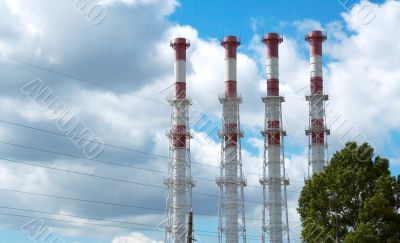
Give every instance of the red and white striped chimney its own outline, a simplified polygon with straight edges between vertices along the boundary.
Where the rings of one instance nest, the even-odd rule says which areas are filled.
[[[279,45],[283,40],[278,33],[269,33],[263,37],[262,42],[266,45],[267,49],[266,71],[267,73],[267,97],[262,97],[265,104],[265,127],[262,132],[265,144],[264,146],[263,177],[260,181],[263,188],[262,242],[267,242],[265,234],[269,234],[269,242],[283,242],[283,235],[288,232],[286,225],[283,222],[283,212],[285,212],[287,224],[286,192],[286,185],[288,184],[285,178],[283,151],[283,146],[281,146],[282,136],[285,135],[282,128],[282,117],[281,104],[284,100],[279,91]],[[265,214],[268,210],[268,215]]]
[[[174,73],[175,81],[175,91],[173,97],[170,97],[169,102],[172,107],[172,114],[171,129],[169,133],[170,143],[170,152],[171,150],[169,169],[169,176],[165,183],[168,187],[167,202],[166,226],[165,237],[165,242],[186,242],[187,236],[188,215],[192,208],[191,201],[191,188],[195,185],[191,179],[190,168],[189,145],[190,138],[189,127],[189,121],[188,106],[191,104],[186,95],[186,50],[190,45],[185,38],[176,38],[171,42],[171,46],[175,51]]]
[[[330,132],[325,127],[324,116],[325,118],[324,103],[328,98],[323,93],[322,45],[322,44],[327,38],[325,34],[321,31],[312,31],[307,35],[305,39],[310,45],[310,90],[311,94],[308,98],[310,105],[310,128],[307,135],[311,136],[310,141],[311,156],[310,161],[313,173],[317,173],[323,171],[325,164],[325,135]]]
[[[221,43],[221,44],[225,49],[225,95],[228,97],[236,97],[237,95],[237,48],[240,44],[240,43],[235,36],[228,36],[224,38],[224,39]]]
[[[234,36],[227,36],[222,40],[221,44],[225,49],[225,95],[219,99],[223,106],[223,130],[221,134],[223,139],[222,143],[222,155],[220,171],[220,177],[216,183],[220,186],[219,217],[219,242],[222,243],[223,235],[225,236],[225,242],[234,243],[238,243],[240,232],[242,233],[242,239],[244,243],[246,238],[243,192],[243,188],[246,184],[242,176],[240,152],[240,144],[239,140],[242,135],[240,132],[239,107],[241,100],[237,93],[237,48],[240,44],[239,40]],[[241,219],[241,224],[239,224],[239,216]]]
[[[175,50],[174,74],[175,78],[175,100],[186,100],[186,50],[190,45],[185,38],[175,38],[175,40],[171,43],[171,47]],[[177,111],[173,113],[176,115],[173,119],[173,131],[177,131],[177,134],[173,136],[173,143],[175,148],[186,148],[186,133],[187,129],[186,124],[187,117],[185,115],[187,112],[186,108],[188,108],[183,104],[186,102],[177,102],[174,108]]]
[[[267,73],[267,96],[274,96],[279,97],[279,50],[278,45],[284,40],[276,33],[269,33],[264,37],[262,41],[267,47],[267,67],[266,65]],[[271,102],[271,111],[268,117],[268,128],[273,129],[277,129],[277,131],[273,133],[268,133],[268,145],[280,145],[280,123],[279,102]]]
[[[224,38],[221,44],[225,49],[225,97],[230,98],[237,98],[237,48],[240,44],[240,43],[235,36],[228,36]],[[238,134],[237,133],[237,118],[238,114],[235,110],[229,111],[227,109],[224,115],[225,125],[225,131],[229,131],[229,134],[226,135],[225,138],[226,147],[236,147],[237,145]]]

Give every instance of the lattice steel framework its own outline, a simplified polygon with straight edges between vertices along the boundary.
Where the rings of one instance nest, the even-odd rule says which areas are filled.
[[[220,133],[221,141],[221,154],[220,175],[217,179],[217,184],[220,189],[218,212],[219,219],[218,234],[218,239],[219,243],[225,242],[230,243],[246,242],[246,230],[244,200],[244,188],[247,184],[246,180],[243,175],[242,169],[241,150],[241,138],[243,134],[240,128],[239,105],[242,101],[241,97],[237,95],[236,67],[237,63],[236,58],[236,52],[237,48],[240,44],[239,40],[234,36],[226,36],[221,43],[225,50],[225,62],[226,66],[225,85],[225,94],[220,96],[219,99],[223,107],[222,130]]]
[[[326,118],[325,107],[325,103],[328,99],[328,95],[324,94],[323,89],[323,83],[322,44],[328,37],[321,31],[313,31],[306,35],[305,39],[310,45],[310,95],[306,95],[306,99],[309,103],[309,127],[306,131],[306,135],[308,136],[309,144],[309,162],[308,177],[310,177],[310,169],[313,174],[318,173],[323,171],[326,164],[328,154],[327,152],[328,146],[327,141],[327,137],[330,133],[330,131],[325,124]]]
[[[265,117],[264,128],[261,132],[264,138],[263,177],[259,179],[263,189],[262,227],[262,242],[265,243],[269,236],[269,242],[274,243],[282,243],[285,237],[288,243],[290,242],[288,218],[287,195],[286,188],[289,184],[289,180],[286,176],[285,165],[284,147],[283,138],[286,134],[282,127],[282,102],[284,102],[284,97],[279,95],[279,53],[278,46],[284,40],[276,33],[270,33],[265,35],[262,41],[267,47],[267,63],[266,67],[267,75],[267,95],[261,99],[265,104]]]
[[[194,185],[191,175],[190,150],[190,140],[192,137],[189,130],[189,119],[188,108],[191,103],[186,94],[186,50],[190,45],[185,38],[177,38],[170,44],[175,51],[175,89],[174,94],[167,99],[172,108],[171,121],[171,128],[167,135],[170,140],[170,159],[168,173],[168,177],[163,182],[167,186],[165,232],[165,242],[184,243],[187,241],[188,233],[188,220],[189,214],[192,210],[192,189]]]

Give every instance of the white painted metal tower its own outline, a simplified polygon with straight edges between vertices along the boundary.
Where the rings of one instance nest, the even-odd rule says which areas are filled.
[[[325,156],[327,156],[327,137],[330,133],[329,129],[325,126],[325,103],[328,99],[328,95],[323,94],[323,85],[322,44],[327,38],[325,34],[321,31],[313,31],[306,35],[305,39],[310,45],[310,95],[306,95],[306,99],[309,103],[309,127],[306,131],[306,134],[309,138],[309,170],[308,175],[310,178],[310,166],[313,174],[318,173],[323,171],[327,160]]]
[[[286,186],[289,185],[289,180],[286,176],[284,157],[284,150],[283,137],[287,134],[282,128],[282,116],[281,103],[284,102],[284,97],[279,95],[279,51],[278,46],[284,40],[276,33],[270,33],[265,35],[262,41],[267,46],[267,60],[266,64],[267,80],[267,96],[262,98],[265,105],[265,117],[264,130],[261,132],[264,138],[264,148],[263,177],[259,180],[263,188],[262,233],[262,242],[280,243],[285,239],[290,243],[288,217]]]
[[[171,129],[167,135],[170,139],[170,158],[168,176],[164,182],[168,189],[167,193],[166,206],[165,235],[165,242],[184,243],[187,241],[188,229],[188,220],[189,214],[192,210],[192,187],[194,187],[194,183],[191,177],[190,148],[190,143],[191,135],[189,131],[189,120],[188,107],[191,101],[187,98],[186,91],[186,50],[190,45],[185,38],[176,38],[171,42],[171,46],[175,51],[175,61],[174,65],[175,69],[174,73],[175,79],[175,92],[167,99],[172,108],[171,123]]]
[[[231,243],[246,242],[246,229],[245,220],[244,197],[243,189],[247,184],[242,172],[241,149],[241,145],[240,141],[243,134],[240,129],[239,106],[241,102],[241,97],[237,95],[237,48],[240,44],[239,40],[234,36],[226,36],[221,43],[225,50],[225,94],[218,98],[223,106],[222,132],[220,132],[221,140],[221,153],[220,176],[217,180],[217,184],[220,188],[219,203],[218,211],[219,217],[218,238],[220,243],[224,242]]]

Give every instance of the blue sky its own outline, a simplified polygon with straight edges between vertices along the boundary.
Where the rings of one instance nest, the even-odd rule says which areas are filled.
[[[278,1],[273,1],[269,0],[263,1],[245,1],[241,0],[233,1],[220,1],[216,0],[206,1],[195,0],[193,1],[181,1],[179,6],[169,19],[183,25],[191,25],[199,31],[199,35],[203,38],[219,38],[225,35],[234,35],[239,36],[244,44],[248,44],[254,34],[252,27],[256,22],[258,26],[257,33],[276,32],[293,37],[302,37],[305,33],[298,33],[298,30],[291,25],[291,23],[307,19],[315,20],[324,25],[332,21],[344,23],[341,14],[347,11],[349,7],[358,2],[353,0],[326,1],[322,2],[317,0],[293,1],[288,0]],[[380,3],[385,2],[376,0],[371,3]]]
[[[173,54],[168,40],[179,35],[190,39],[192,43],[188,53],[188,92],[203,114],[219,127],[221,107],[216,96],[223,91],[223,51],[218,42],[224,35],[237,35],[241,40],[238,62],[239,91],[245,100],[241,108],[241,119],[245,134],[243,141],[243,163],[250,186],[245,191],[246,201],[261,201],[257,175],[261,168],[262,138],[259,133],[263,120],[263,105],[260,98],[265,91],[264,72],[264,48],[259,40],[261,35],[268,32],[278,32],[285,37],[281,48],[281,90],[285,97],[283,121],[289,136],[285,139],[288,173],[292,181],[288,191],[293,242],[298,242],[298,216],[295,210],[298,195],[307,171],[307,139],[304,133],[307,123],[307,106],[302,89],[309,84],[308,47],[303,37],[306,32],[319,27],[328,32],[324,60],[325,90],[330,96],[328,116],[339,115],[344,126],[332,123],[329,145],[330,154],[341,148],[347,140],[339,135],[351,127],[353,138],[360,134],[376,147],[376,153],[391,159],[391,170],[394,175],[400,174],[400,118],[398,114],[400,85],[399,86],[398,57],[400,52],[398,26],[400,19],[400,7],[397,1],[372,1],[363,3],[372,8],[373,20],[363,24],[358,15],[363,5],[356,1],[304,1],[182,0],[178,3],[174,0],[102,0],[108,16],[100,23],[96,24],[68,1],[61,4],[48,0],[1,0],[0,13],[5,24],[0,24],[0,144],[0,157],[50,167],[141,183],[160,187],[167,169],[168,141],[165,135],[170,123],[169,111],[161,91],[170,86],[173,75]],[[165,190],[132,184],[12,163],[0,160],[0,189],[11,189],[25,192],[105,202],[113,204],[101,204],[0,190],[1,206],[86,217],[107,219],[108,221],[88,220],[82,222],[132,227],[132,229],[105,227],[68,222],[43,220],[52,233],[70,243],[159,243],[163,235],[156,227],[162,220],[165,197]],[[53,134],[63,132],[40,106],[20,91],[22,86],[35,79],[42,80],[90,130],[105,143],[118,146],[106,146],[97,160],[128,165],[123,167],[87,160],[82,150],[65,137]],[[212,181],[199,181],[194,191],[218,195],[218,189],[213,181],[218,173],[219,153],[217,136],[202,133],[195,126],[192,146],[193,176],[206,178]],[[0,215],[0,243],[47,242],[42,239],[32,239],[20,229],[32,219],[14,215],[81,221],[77,218],[12,209],[0,208],[0,213],[13,215]],[[216,214],[217,198],[194,195],[194,211],[201,214]],[[195,218],[196,231],[200,234],[216,234],[217,218],[200,216]],[[260,209],[248,202],[245,212],[250,219],[259,219]],[[259,234],[259,222],[248,220],[248,234],[256,238]],[[200,236],[202,242],[215,242],[215,237]],[[131,205],[156,209],[152,211],[126,206]],[[140,223],[136,227],[115,221]],[[356,3],[354,10],[349,7],[350,2]],[[202,166],[198,163],[211,164],[215,167]],[[381,44],[386,48],[373,48]]]
[[[193,27],[197,30],[200,37],[206,39],[215,38],[219,39],[223,36],[228,35],[234,35],[239,36],[242,42],[242,46],[241,51],[251,53],[248,47],[255,33],[261,35],[267,32],[276,32],[289,37],[301,40],[304,35],[293,23],[304,20],[314,20],[319,22],[323,26],[333,22],[345,23],[341,14],[349,11],[354,4],[359,3],[356,1],[327,1],[323,2],[315,0],[297,1],[223,1],[214,0],[208,1],[193,0],[195,1],[181,1],[179,6],[169,18],[170,20],[183,25],[189,25]],[[398,152],[395,152],[391,146],[385,146],[380,152],[390,158],[398,156]],[[388,144],[392,143],[397,144],[400,138],[399,133],[394,131],[388,140]],[[289,141],[288,148],[289,152],[298,152],[301,147],[295,146],[291,146],[291,141]],[[249,151],[256,152],[249,144],[244,144]],[[302,54],[308,55],[308,49],[303,47]],[[395,175],[399,173],[399,168],[393,167]],[[385,1],[369,1],[372,3],[382,3]],[[352,32],[347,29],[343,29],[347,34]],[[331,56],[326,56],[325,59],[330,60]]]
[[[303,19],[315,19],[322,23],[326,23],[333,20],[340,20],[339,14],[343,12],[343,8],[337,1],[332,1],[321,3],[321,1],[285,1],[221,1],[214,0],[208,1],[202,1],[197,0],[193,1],[182,1],[180,5],[170,18],[171,20],[176,21],[181,24],[188,24],[194,27],[198,30],[201,37],[206,38],[214,38],[228,34],[237,35],[245,42],[251,39],[253,32],[251,26],[254,21],[258,21],[261,25],[259,31],[273,31],[287,34],[291,33],[284,32],[285,28],[282,23],[297,21]],[[293,33],[293,29],[286,29]]]

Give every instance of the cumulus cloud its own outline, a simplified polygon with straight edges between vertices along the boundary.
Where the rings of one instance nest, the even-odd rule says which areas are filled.
[[[320,30],[322,29],[322,25],[318,21],[311,19],[306,19],[304,20],[298,20],[293,22],[293,26],[300,32],[305,33],[307,33],[314,30]]]
[[[159,39],[170,24],[163,18],[172,10],[164,11],[165,5],[175,1],[163,1],[156,3],[143,3],[131,8],[118,4],[107,6],[108,19],[99,26],[92,26],[67,0],[63,6],[43,1],[2,1],[0,10],[13,25],[0,25],[0,41],[2,92],[0,104],[2,116],[5,120],[17,122],[58,132],[54,121],[46,117],[42,108],[34,104],[33,100],[19,91],[21,87],[35,78],[39,78],[52,89],[54,94],[62,98],[69,108],[103,140],[120,146],[133,147],[150,153],[158,142],[157,135],[164,134],[164,130],[168,125],[168,106],[158,100],[156,87],[168,86],[172,76],[164,60],[158,58],[162,51],[173,56],[168,47],[156,52]],[[164,208],[164,190],[140,186],[124,183],[118,183],[41,168],[24,166],[2,161],[1,174],[0,179],[5,188],[48,194],[134,205],[160,209]],[[165,173],[144,173],[140,170],[108,165],[88,160],[62,156],[42,151],[13,146],[14,144],[80,156],[81,152],[73,146],[67,138],[8,124],[7,128],[1,128],[2,139],[1,153],[4,158],[12,159],[91,174],[160,186]],[[117,220],[153,224],[160,222],[160,215],[153,216],[149,211],[129,208],[65,201],[2,191],[3,204],[51,212],[59,212],[86,217],[100,217]],[[166,171],[168,159],[149,156],[109,147],[101,155],[100,160],[107,161],[160,171]],[[55,223],[53,228],[67,235],[96,235],[98,228],[85,225]],[[114,92],[85,84],[74,77],[107,86],[120,88],[123,92]],[[50,72],[12,61],[16,59],[21,59],[59,72]],[[2,220],[2,227],[18,227],[24,223],[16,219]],[[104,235],[120,235],[124,230],[116,228],[105,229]],[[159,153],[168,155],[168,143],[164,138],[165,143]],[[122,36],[109,38],[113,28]],[[131,26],[124,23],[139,22],[144,24]],[[68,76],[58,73],[65,72],[72,75]],[[106,189],[100,194],[98,188]],[[148,21],[149,16],[153,16],[152,21]],[[24,177],[23,183],[17,179]],[[140,197],[135,195],[141,190]],[[163,45],[168,46],[169,39]],[[155,32],[147,32],[151,28]],[[49,7],[53,11],[46,11]],[[29,13],[23,9],[30,9]]]
[[[385,143],[390,143],[390,134],[392,130],[399,130],[400,116],[387,114],[395,114],[400,102],[398,95],[400,86],[397,81],[400,77],[400,73],[397,67],[398,55],[400,48],[398,41],[400,34],[396,29],[396,24],[400,19],[400,3],[396,1],[389,1],[381,5],[372,5],[376,17],[366,25],[360,25],[353,12],[343,15],[347,26],[352,32],[341,39],[328,45],[327,53],[335,60],[327,64],[328,69],[327,80],[327,89],[331,96],[331,106],[342,115],[343,119],[347,121],[360,131],[368,141],[372,141],[381,152]],[[342,130],[333,128],[334,135],[339,135]]]
[[[156,154],[161,156],[151,156],[121,149],[106,147],[99,159],[158,171],[152,172],[103,164],[78,158],[66,158],[58,155],[2,144],[0,151],[4,157],[45,165],[161,186],[167,170],[168,140],[164,134],[170,123],[169,109],[162,92],[172,84],[173,54],[168,42],[174,37],[183,36],[190,40],[191,46],[188,50],[188,92],[199,110],[214,121],[216,128],[220,126],[221,107],[216,96],[223,92],[224,52],[217,38],[205,39],[191,26],[170,23],[166,18],[177,6],[176,1],[146,0],[102,0],[108,11],[107,19],[98,26],[92,26],[72,5],[32,0],[0,1],[0,12],[8,22],[0,24],[0,55],[28,61],[43,67],[67,73],[80,79],[28,66],[0,57],[0,76],[1,80],[0,115],[3,119],[57,131],[54,121],[46,118],[41,109],[33,104],[30,98],[20,93],[20,87],[36,78],[40,78],[105,142]],[[338,113],[371,141],[381,146],[388,142],[382,136],[399,129],[400,117],[396,109],[400,104],[398,96],[400,91],[398,67],[399,35],[396,24],[400,21],[400,3],[395,1],[389,1],[381,5],[373,5],[377,17],[367,25],[357,24],[351,12],[343,14],[343,23],[333,22],[323,26],[315,20],[296,21],[291,25],[301,32],[315,28],[329,29],[330,38],[325,44],[327,56],[325,60],[325,89],[331,96],[329,116]],[[308,123],[307,116],[308,108],[304,98],[309,82],[308,57],[304,56],[307,46],[306,42],[284,35],[284,41],[280,47],[280,68],[281,90],[287,101],[283,105],[285,127],[289,135],[286,140],[292,149],[286,153],[286,168],[292,183],[288,188],[289,212],[292,226],[298,224],[297,200],[307,168],[307,140],[303,132]],[[32,167],[23,167],[2,162],[0,169],[0,183],[6,187],[22,190],[150,207],[163,210],[165,199],[165,190],[104,181]],[[260,201],[261,190],[258,182],[262,164],[262,140],[258,131],[263,126],[264,108],[260,98],[266,91],[264,76],[265,48],[260,42],[260,36],[255,35],[249,47],[244,45],[239,48],[238,61],[239,90],[244,100],[241,109],[241,119],[245,132],[243,155],[243,164],[249,184],[245,192],[246,200]],[[43,210],[158,225],[164,214],[143,210],[50,200],[46,198],[28,198],[23,195],[6,193],[3,202],[22,207],[41,205]],[[195,192],[206,192],[217,196],[218,190],[214,180],[219,173],[218,166],[220,162],[219,143],[212,134],[194,129],[194,139],[191,145],[194,177],[198,177]],[[0,128],[1,139],[8,142],[79,155],[81,151],[74,147],[67,138],[7,124]],[[113,243],[132,242],[148,242],[157,243],[162,239],[161,232],[154,237],[119,229],[101,231],[113,238]],[[217,215],[217,198],[194,194],[194,205],[200,213]],[[59,223],[53,227],[66,235],[95,236],[98,228]],[[341,147],[340,130],[335,123],[332,128],[333,150]],[[260,207],[253,204],[246,204],[248,218],[260,218]],[[4,219],[0,227],[18,227],[23,221]],[[256,233],[260,227],[259,221],[253,221],[249,226]],[[118,91],[91,85],[81,80],[112,87]],[[218,220],[214,216],[211,221],[215,225]]]
[[[112,243],[160,243],[163,241],[159,241],[153,240],[146,236],[140,233],[131,233],[130,235],[124,236],[115,237],[112,241]]]

